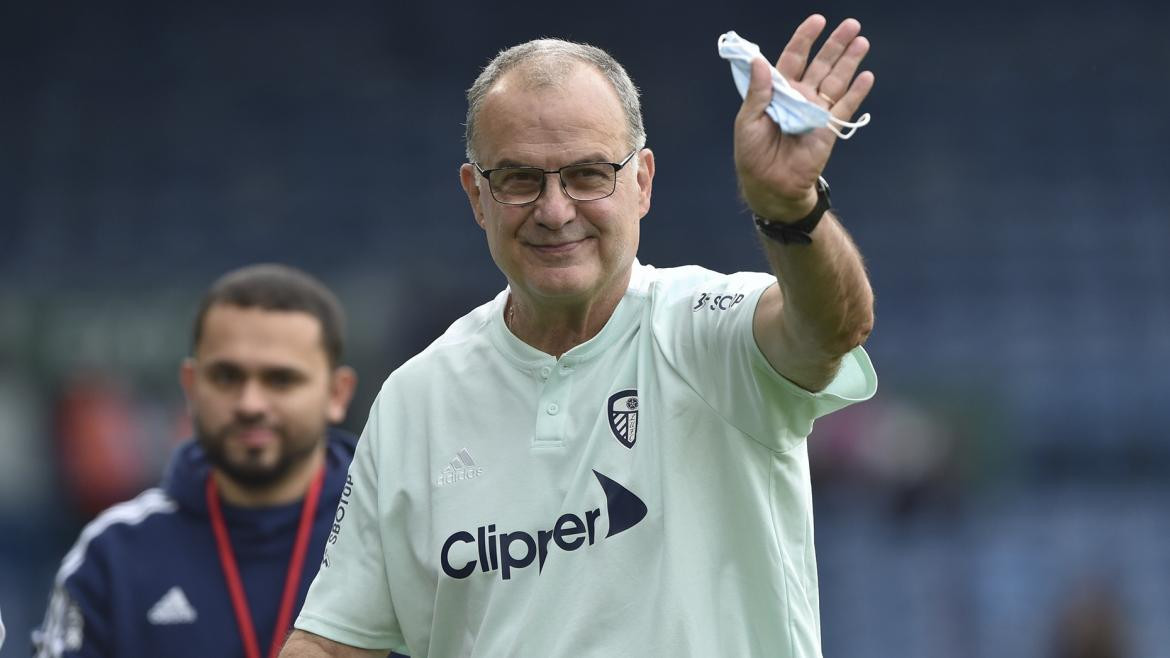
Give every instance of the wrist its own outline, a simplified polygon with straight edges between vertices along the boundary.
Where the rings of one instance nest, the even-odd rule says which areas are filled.
[[[794,200],[771,198],[767,203],[759,204],[748,203],[749,208],[754,216],[762,218],[769,222],[784,223],[791,223],[798,222],[812,213],[818,202],[819,197],[817,185],[815,184],[808,189],[803,197]]]
[[[813,205],[804,215],[788,220],[762,216],[753,212],[753,216],[757,229],[763,235],[771,240],[785,244],[810,244],[812,240],[812,234],[825,213],[831,208],[831,203],[827,181],[819,177],[813,191],[815,198]]]

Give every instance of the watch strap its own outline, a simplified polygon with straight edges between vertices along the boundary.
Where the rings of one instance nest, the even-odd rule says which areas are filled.
[[[772,240],[785,244],[812,244],[811,234],[821,220],[825,212],[831,208],[831,202],[828,183],[823,177],[819,177],[816,185],[817,197],[816,203],[808,215],[794,222],[785,222],[769,220],[754,214],[753,218],[757,228],[762,234]]]

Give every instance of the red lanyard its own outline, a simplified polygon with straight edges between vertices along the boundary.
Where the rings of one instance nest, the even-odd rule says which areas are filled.
[[[206,486],[206,497],[221,564],[232,602],[238,626],[242,637],[247,658],[261,658],[258,641],[235,557],[233,553],[213,477],[209,475]],[[319,500],[325,473],[323,464],[312,481],[303,503],[294,546],[288,569],[269,654],[269,658],[276,658],[291,620],[292,609],[297,592],[313,520]]]

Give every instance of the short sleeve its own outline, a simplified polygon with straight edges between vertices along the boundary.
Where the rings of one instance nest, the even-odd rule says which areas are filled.
[[[405,652],[406,647],[391,600],[381,533],[377,463],[378,404],[375,400],[364,432],[359,440],[336,513],[333,527],[327,541],[321,566],[310,588],[294,627],[351,646],[366,649],[389,649]]]
[[[876,392],[877,378],[867,354],[860,346],[846,354],[835,378],[824,390],[815,393],[805,390],[776,372],[757,345],[753,332],[753,319],[755,308],[764,291],[776,281],[772,276],[754,273],[740,273],[732,275],[714,275],[698,281],[679,282],[663,292],[655,302],[654,327],[656,338],[673,366],[700,396],[729,423],[756,441],[777,452],[784,452],[807,439],[816,418],[872,396]]]

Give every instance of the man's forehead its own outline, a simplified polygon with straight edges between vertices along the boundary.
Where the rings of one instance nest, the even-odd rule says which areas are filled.
[[[500,157],[511,158],[531,146],[538,150],[551,144],[564,145],[567,151],[581,152],[564,155],[584,157],[591,153],[616,157],[625,145],[627,129],[626,120],[616,93],[606,78],[592,66],[578,65],[569,75],[553,84],[530,85],[524,82],[518,71],[510,71],[496,83],[485,98],[479,117],[478,146],[485,162],[492,162]]]
[[[195,346],[197,353],[205,355],[230,352],[237,354],[263,356],[271,358],[281,355],[283,359],[315,359],[318,351],[324,356],[323,333],[320,321],[312,314],[302,311],[273,310],[256,307],[243,307],[226,304],[216,304],[209,308],[204,320],[199,345]]]

